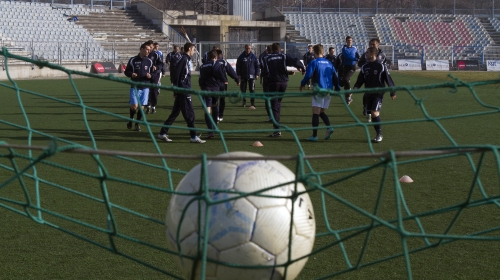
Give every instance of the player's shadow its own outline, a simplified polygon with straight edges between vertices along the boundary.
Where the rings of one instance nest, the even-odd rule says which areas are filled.
[[[259,132],[254,134],[237,135],[230,136],[224,135],[224,141],[229,142],[236,142],[234,141],[243,142],[247,142],[252,141],[248,139],[257,139],[260,141],[277,141],[285,143],[296,143],[296,140],[294,138],[284,137],[269,137],[269,135],[272,132],[266,133]],[[209,140],[211,141],[218,140],[220,141],[221,139],[220,135],[216,134],[217,136]],[[207,135],[205,134],[201,136],[203,140],[203,137]]]
[[[123,125],[123,131],[110,130],[106,129],[99,130],[93,129],[92,134],[97,142],[131,142],[131,141],[152,142],[148,132],[144,129],[141,133],[133,130],[129,130]],[[82,127],[82,129],[76,130],[46,129],[38,130],[42,133],[66,140],[67,141],[78,143],[86,143],[82,145],[90,145],[90,134]],[[27,140],[27,134],[18,129],[0,129],[0,131],[7,131],[2,135],[13,135],[22,132],[23,136],[13,136],[2,138],[6,140]],[[42,135],[34,131],[32,138],[31,136],[32,141],[46,141],[52,139],[51,137]],[[153,135],[157,135],[154,132]]]
[[[324,141],[328,142],[343,143],[366,143],[369,141],[365,138],[345,138],[337,137],[336,139],[335,135],[331,135],[333,136],[329,139]]]
[[[49,112],[43,112],[37,113],[29,112],[28,115],[36,115],[55,116],[76,115],[78,115],[82,116],[82,112],[80,111],[81,112],[76,112],[72,113],[68,112],[57,113],[53,112],[47,113]],[[87,110],[86,115],[102,115],[102,113],[96,112],[88,111]],[[13,113],[10,115],[22,115],[22,113]],[[80,121],[83,119],[72,119],[72,121]]]

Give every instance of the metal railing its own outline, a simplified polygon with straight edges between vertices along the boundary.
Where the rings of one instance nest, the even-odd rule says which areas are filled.
[[[98,7],[106,7],[110,9],[116,8],[121,9],[125,9],[130,6],[132,0],[65,0],[67,1],[61,0],[34,0],[20,1],[4,0],[2,1],[15,2],[41,3],[50,3],[52,6],[62,8],[65,6],[69,6],[70,7],[76,5],[80,5],[89,6],[92,10],[95,6]]]
[[[99,42],[99,44],[90,41],[86,42],[33,41],[17,41],[14,45],[10,41],[0,40],[0,47],[4,47],[18,55],[38,60],[42,60],[57,64],[84,63],[88,68],[92,61],[97,61],[117,63],[124,63],[131,57],[138,54],[141,42]],[[424,64],[427,59],[442,59],[449,60],[453,65],[456,60],[478,60],[483,67],[487,59],[500,60],[500,47],[488,46],[484,47],[460,45],[446,46],[429,46],[416,44],[412,45],[407,44],[395,45],[381,45],[380,47],[385,53],[388,59],[397,64],[398,59],[419,59]],[[201,63],[201,55],[216,45],[222,48],[225,59],[236,59],[244,50],[244,44],[252,44],[254,53],[258,56],[264,51],[266,46],[273,43],[272,41],[266,42],[250,41],[235,42],[204,41],[196,43],[197,51],[192,59],[195,67]],[[291,43],[279,42],[284,52],[300,59],[307,50],[308,43]],[[171,51],[174,44],[182,47],[187,40],[170,42],[160,45],[160,50],[165,54]],[[324,45],[326,51],[330,46],[334,46],[337,54],[342,49],[342,44]],[[363,45],[355,45],[362,54],[367,47]]]
[[[493,8],[485,9],[459,9],[451,7],[446,9],[444,8],[414,8],[413,6],[403,7],[384,8],[378,7],[345,7],[337,8],[307,7],[294,6],[296,7],[277,7],[283,13],[317,13],[355,14],[367,16],[372,16],[378,14],[436,14],[459,15],[468,15],[484,17],[495,17],[500,16],[500,9]]]

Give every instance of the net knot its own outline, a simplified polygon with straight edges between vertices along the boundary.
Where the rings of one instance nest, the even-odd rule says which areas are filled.
[[[44,157],[49,157],[57,153],[57,150],[58,146],[56,141],[54,140],[56,139],[52,139],[47,148],[45,149],[44,150]]]

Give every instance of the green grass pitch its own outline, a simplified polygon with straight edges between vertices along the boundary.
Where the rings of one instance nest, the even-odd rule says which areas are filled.
[[[449,146],[500,145],[499,119],[500,95],[498,84],[474,86],[476,97],[466,87],[453,91],[448,88],[438,88],[413,91],[415,99],[402,89],[392,101],[386,93],[381,114],[384,139],[380,144],[368,144],[376,134],[372,126],[366,126],[362,112],[362,93],[355,94],[353,103],[347,108],[340,97],[334,97],[327,112],[335,131],[330,140],[321,140],[325,129],[319,129],[320,142],[310,143],[304,140],[311,135],[311,97],[288,97],[283,100],[281,123],[295,130],[297,137],[284,129],[282,138],[270,139],[271,124],[267,122],[263,100],[257,100],[256,110],[241,107],[241,101],[228,97],[224,119],[220,124],[229,151],[249,151],[267,155],[296,155],[302,150],[307,155],[341,154],[415,150]],[[90,243],[0,207],[0,279],[165,279],[164,274]],[[129,85],[97,79],[74,79],[75,84],[84,104],[107,113],[91,110],[85,112],[98,149],[157,153],[151,136],[156,136],[173,103],[172,92],[161,90],[157,114],[145,115],[151,126],[142,125],[142,133],[126,129]],[[40,93],[40,97],[21,91],[20,98],[32,128],[46,134],[33,134],[33,145],[47,146],[51,141],[50,135],[86,146],[93,145],[83,118],[82,108],[61,101],[80,102],[68,79],[16,81],[20,88]],[[475,179],[470,164],[463,155],[435,160],[409,162],[398,167],[398,174],[408,174],[416,182],[404,186],[406,201],[413,212],[422,212],[464,202]],[[500,270],[499,241],[458,241],[410,254],[413,279],[496,279]],[[192,160],[168,159],[170,174],[160,169],[105,156],[100,156],[109,175],[162,188],[174,187],[186,171],[199,163]],[[41,182],[42,206],[84,222],[106,227],[104,204]],[[111,180],[108,184],[109,194],[116,203],[159,220],[164,220],[169,198],[167,194]],[[333,192],[372,212],[384,169],[376,168],[328,187]],[[1,113],[0,140],[12,144],[27,144],[28,131],[9,124],[26,125],[15,91],[4,86],[9,81],[3,81],[0,90]],[[328,230],[323,215],[323,204],[328,206],[328,222],[335,228],[347,228],[369,223],[368,219],[330,198],[322,202],[318,192],[310,193],[316,212],[317,234]],[[158,142],[162,154],[215,155],[225,152],[220,135],[203,145],[189,143],[189,133],[183,129],[172,128],[169,132],[172,143]],[[125,211],[116,211],[119,232],[161,247],[166,247],[164,226],[131,216]],[[98,179],[40,164],[37,175],[74,190],[101,197]],[[454,226],[452,233],[466,234],[500,226],[499,206],[485,205],[464,213]],[[315,279],[347,268],[337,245],[317,253],[310,257],[298,279]],[[401,279],[407,276],[404,258],[400,257],[338,275],[338,279]],[[315,172],[322,172],[322,182],[339,179],[352,173],[348,168],[375,164],[379,159],[348,159],[310,160]],[[397,232],[382,228],[374,230],[363,264],[401,251],[401,239]],[[178,275],[178,271],[165,253],[125,240],[119,240],[117,245],[121,252]],[[427,85],[451,81],[447,73],[394,71],[392,75],[396,85]],[[489,195],[499,195],[498,165],[491,153],[484,156],[480,179]],[[50,159],[55,163],[97,175],[97,163],[89,156],[61,153]],[[108,235],[45,213],[44,218],[98,243],[109,245]],[[421,218],[429,232],[444,232],[455,212]],[[356,263],[366,235],[361,234],[346,241],[344,245],[352,263]],[[497,79],[497,74],[482,72],[454,72],[456,77],[466,82]],[[386,202],[378,214],[388,219],[394,218],[394,192],[390,188],[380,198]],[[0,198],[23,199],[19,184],[14,182],[0,189]],[[206,134],[202,108],[198,97],[193,95],[198,133]],[[301,75],[292,76],[287,91],[297,93]],[[315,249],[330,243],[332,236],[317,236]],[[160,159],[136,158],[153,166],[163,165]],[[410,248],[425,246],[420,238],[409,239]],[[0,168],[0,183],[12,176],[12,172]],[[185,129],[185,123],[180,115],[174,125]],[[12,166],[8,158],[2,157],[0,165]],[[408,222],[407,230],[417,230],[417,224]],[[286,160],[285,165],[294,170],[295,162]],[[471,158],[476,165],[482,158],[474,154]],[[439,125],[427,118],[425,114],[439,119]],[[262,142],[264,147],[251,147],[254,141]],[[229,91],[237,91],[236,85],[231,80]],[[22,212],[22,207],[0,201]],[[19,159],[18,166],[25,166],[28,161]],[[484,234],[498,236],[498,230]],[[193,85],[197,87],[197,76],[193,76]],[[27,154],[26,150],[16,150],[21,154]],[[425,113],[418,105],[423,102]],[[490,106],[482,107],[478,100]],[[472,197],[481,196],[476,190]],[[168,77],[161,81],[168,84]]]

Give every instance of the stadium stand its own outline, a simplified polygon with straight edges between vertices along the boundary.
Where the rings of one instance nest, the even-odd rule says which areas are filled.
[[[170,39],[164,35],[157,25],[152,24],[150,20],[145,17],[135,9],[119,10],[106,10],[102,13],[92,13],[88,15],[80,16],[77,25],[81,26],[87,30],[94,38],[106,50],[112,51],[114,49],[116,52],[116,59],[126,62],[131,56],[137,55],[140,44],[148,40],[152,40],[160,43],[160,47],[166,50]]]
[[[317,43],[321,43],[325,45],[342,45],[345,41],[345,37],[349,36],[353,37],[354,43],[357,45],[367,46],[369,39],[362,19],[359,15],[351,14],[324,14],[292,13],[285,13],[286,18],[290,21],[290,24],[294,25],[296,30],[300,31],[300,35],[310,39],[313,44]]]
[[[484,48],[494,43],[494,42],[482,25],[479,19],[471,16],[461,15],[454,16],[446,15],[379,14],[372,18],[378,35],[382,43],[395,45],[395,51],[401,54],[399,58],[410,58],[420,57],[424,54],[427,59],[442,59],[451,60],[453,55],[460,58],[469,59],[479,59]]]
[[[381,40],[382,44],[393,45],[398,58],[410,58],[443,59],[450,60],[454,57],[462,59],[479,59],[484,49],[494,43],[478,18],[465,15],[452,16],[448,15],[379,14],[371,18],[375,27],[377,37]],[[352,36],[357,44],[367,46],[369,39],[366,24],[361,16],[345,14],[331,14],[285,13],[287,19],[301,35],[311,40],[312,43],[321,43],[327,45],[342,45],[346,36]]]
[[[81,26],[75,24],[72,17],[88,14],[91,12],[97,13],[101,13],[105,10],[99,9],[90,10],[82,6],[65,7],[61,6],[52,6],[48,3],[36,3],[20,2],[0,1],[0,30],[1,38],[5,45],[12,49],[21,49],[28,53],[32,53],[33,57],[50,61],[54,61],[58,59],[58,52],[62,45],[66,48],[66,44],[71,44],[72,51],[68,51],[62,52],[62,60],[81,60],[87,47],[89,49],[89,59],[98,59],[107,53],[99,43],[95,41],[89,32]]]
[[[151,39],[162,43],[168,43],[169,39],[153,24],[136,10],[130,9],[125,10],[91,9],[85,5],[72,5],[22,2],[18,1],[0,1],[0,38],[4,46],[20,55],[55,62],[59,60],[80,62],[86,59],[93,61],[127,60],[136,54],[141,42]],[[72,17],[76,16],[76,20]]]

